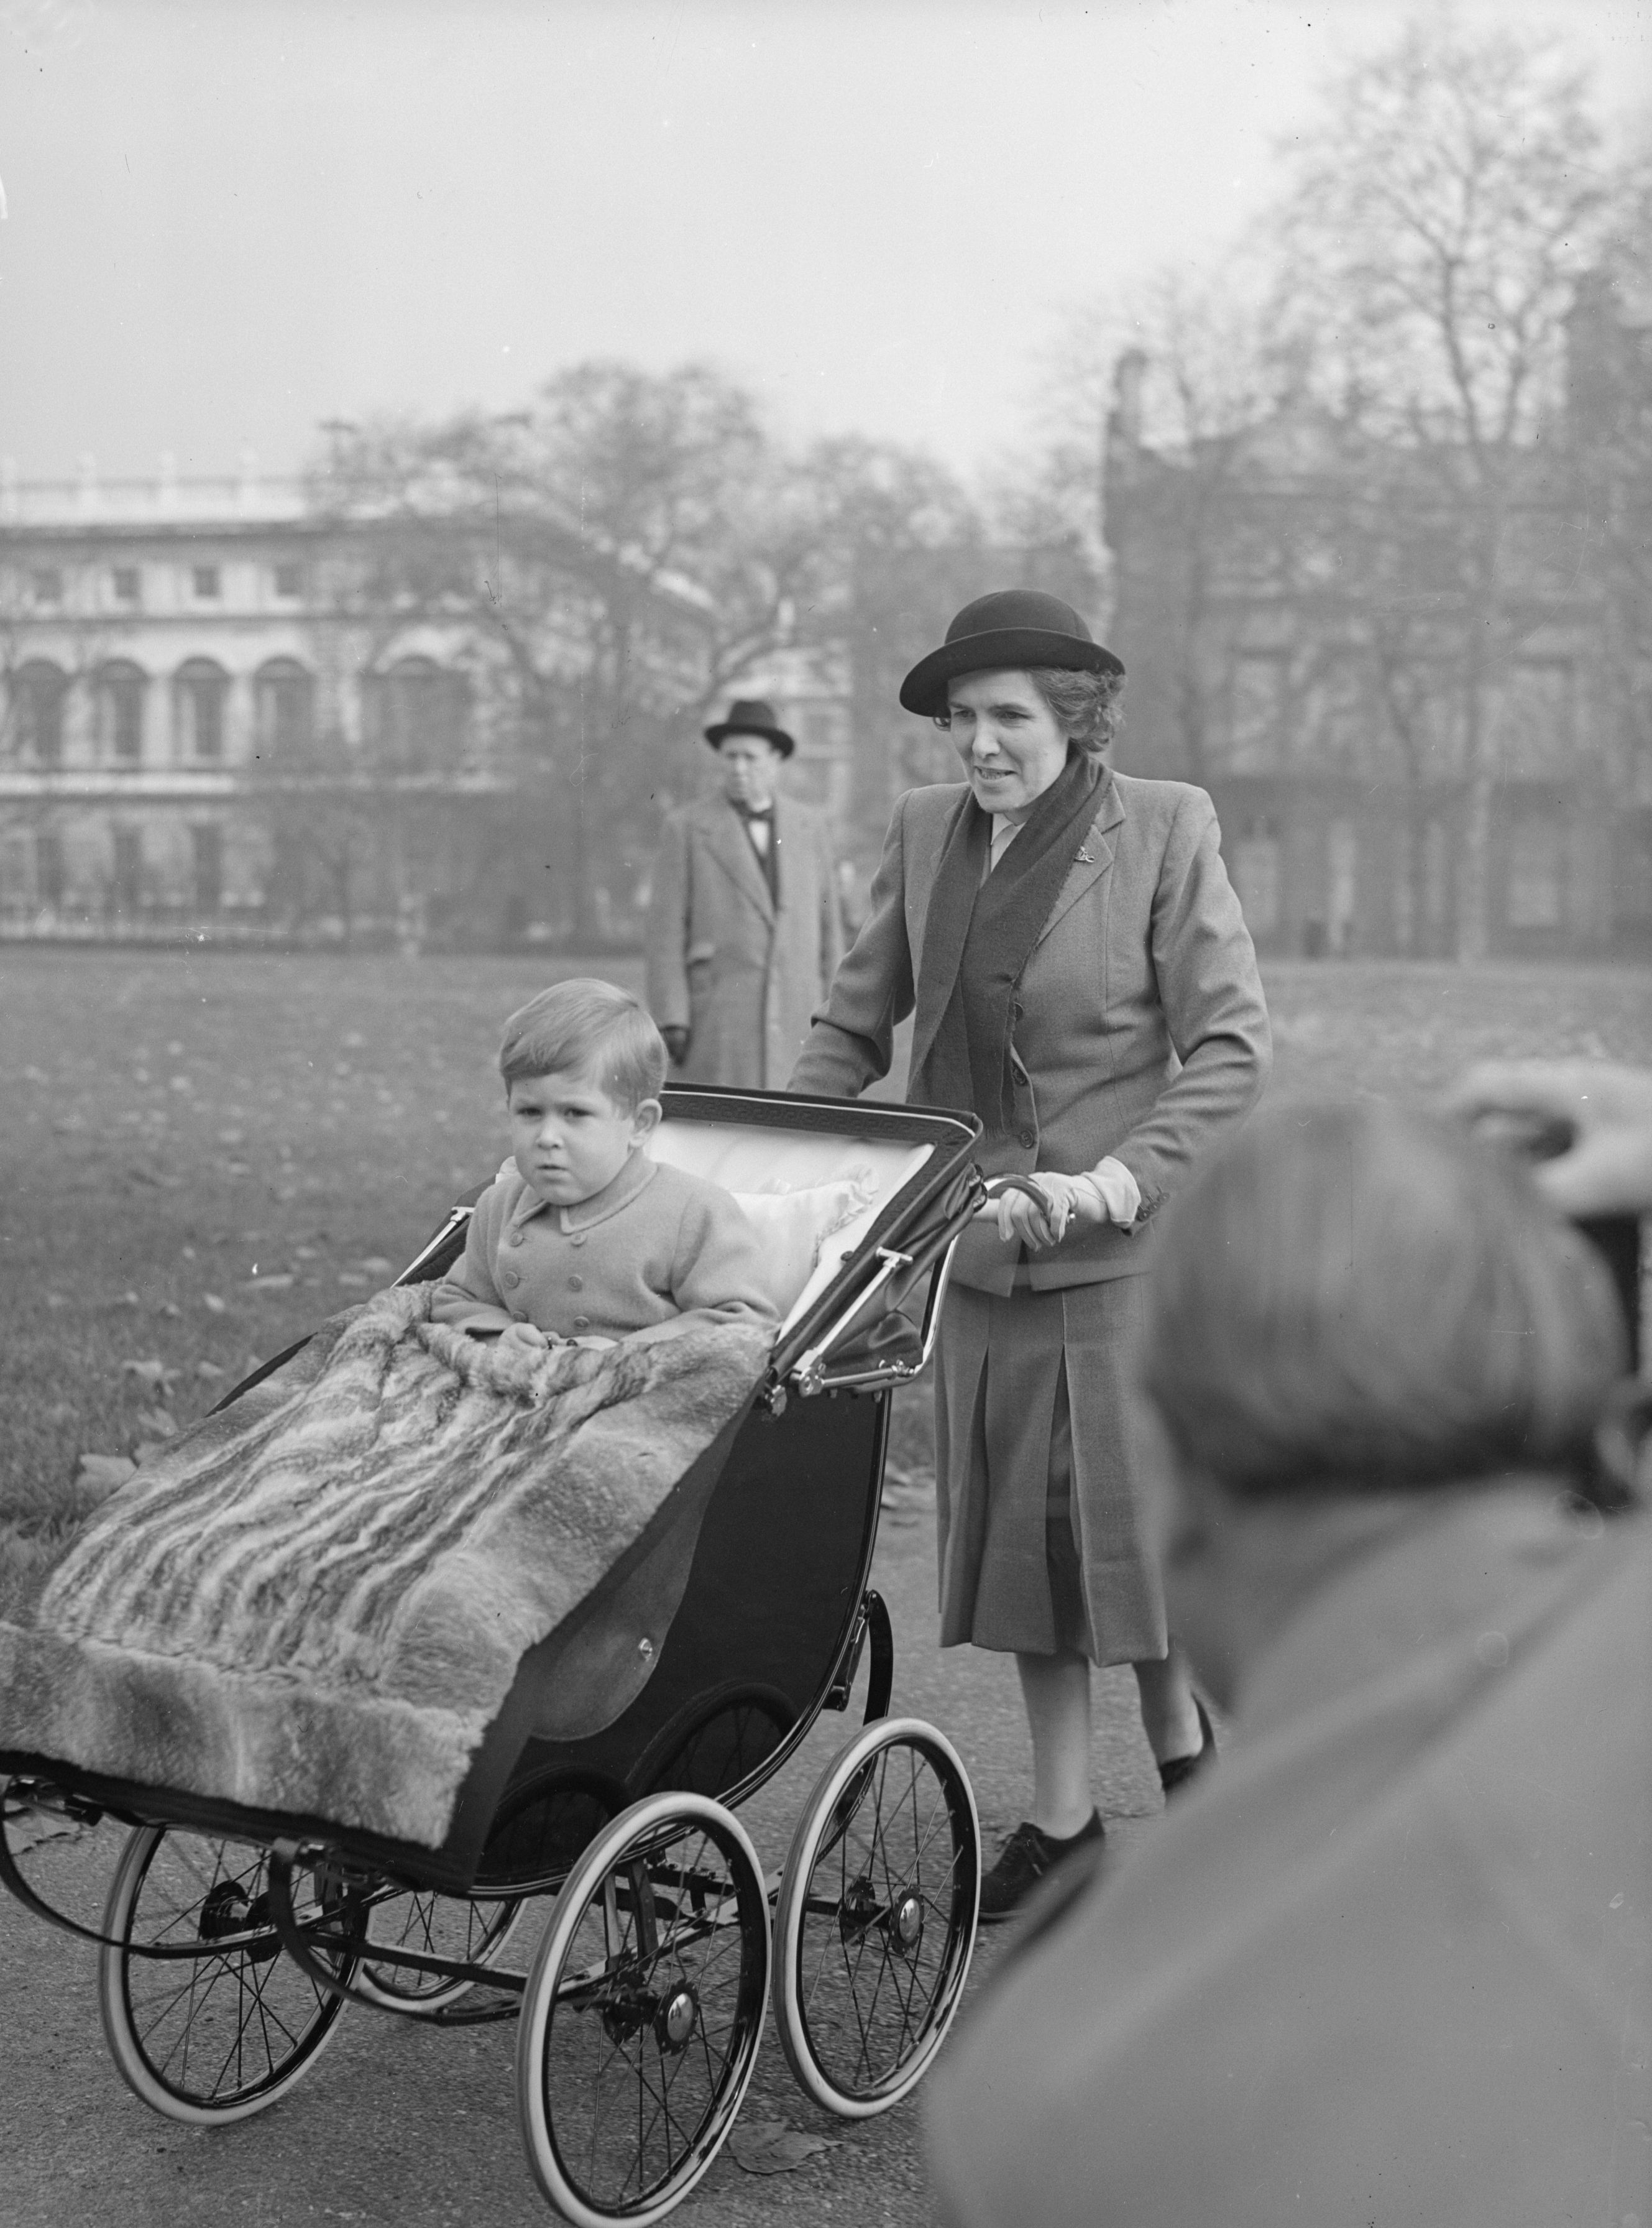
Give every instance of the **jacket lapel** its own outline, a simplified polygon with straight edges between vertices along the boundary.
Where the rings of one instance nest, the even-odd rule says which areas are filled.
[[[1034,944],[1034,949],[1047,938],[1061,918],[1111,867],[1115,848],[1111,835],[1126,818],[1116,783],[1110,780],[1102,806],[1066,880]]]
[[[766,879],[739,814],[724,798],[711,801],[706,823],[708,847],[714,857],[766,921],[772,924],[775,911]]]

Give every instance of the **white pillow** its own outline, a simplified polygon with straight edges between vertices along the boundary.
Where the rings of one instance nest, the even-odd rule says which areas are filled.
[[[769,1294],[783,1318],[788,1315],[818,1264],[825,1240],[845,1227],[869,1204],[873,1188],[870,1170],[856,1169],[836,1181],[795,1191],[736,1192],[731,1194],[757,1229],[763,1246]]]

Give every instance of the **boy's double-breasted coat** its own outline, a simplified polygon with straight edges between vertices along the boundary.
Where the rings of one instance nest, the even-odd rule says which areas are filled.
[[[775,894],[740,816],[726,797],[701,798],[669,816],[656,867],[648,937],[648,1001],[657,1025],[688,1027],[691,1036],[683,1075],[688,1080],[733,1086],[782,1089],[809,1034],[811,1015],[826,996],[842,951],[841,916],[829,825],[820,811],[780,795],[774,801],[772,831],[778,885]]]

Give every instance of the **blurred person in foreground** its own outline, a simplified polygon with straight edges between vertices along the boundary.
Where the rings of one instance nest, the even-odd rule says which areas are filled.
[[[1590,1498],[1591,1439],[1623,1362],[1623,1326],[1604,1268],[1513,1160],[1443,1123],[1363,1104],[1278,1109],[1256,1121],[1191,1188],[1164,1235],[1150,1290],[1143,1376],[1173,1450],[1156,1491],[1168,1604],[1197,1671],[1239,1716],[1225,1764],[1110,1879],[1057,1884],[932,2084],[929,2148],[948,2225],[1355,2228],[1401,2220],[1446,2228],[1652,2218],[1652,1524],[1640,1510],[1607,1521]]]
[[[722,765],[720,789],[669,816],[656,865],[647,936],[647,1001],[675,1066],[687,1080],[732,1087],[781,1088],[810,1031],[811,1014],[829,986],[842,950],[841,903],[829,830],[824,814],[783,795],[779,774],[796,746],[768,702],[740,699],[723,720],[703,731]]]

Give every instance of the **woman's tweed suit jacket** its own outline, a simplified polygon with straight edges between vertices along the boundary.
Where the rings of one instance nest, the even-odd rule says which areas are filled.
[[[1085,1225],[1059,1247],[1031,1257],[1028,1274],[1034,1289],[1047,1290],[1139,1272],[1150,1264],[1140,1232],[1208,1143],[1256,1102],[1271,1066],[1269,1023],[1252,941],[1222,861],[1215,810],[1207,793],[1188,784],[1111,775],[1094,821],[1021,979],[1012,1048],[1031,1083],[1036,1126],[996,1143],[984,1161],[989,1173],[1085,1170],[1111,1155],[1130,1169],[1143,1198],[1133,1230]],[[799,1092],[852,1097],[889,1071],[894,1028],[912,1009],[928,907],[951,817],[965,789],[951,784],[908,791],[897,803],[862,929],[838,972],[788,1087]],[[979,1222],[959,1245],[954,1278],[986,1291],[1009,1292],[1020,1250]]]

